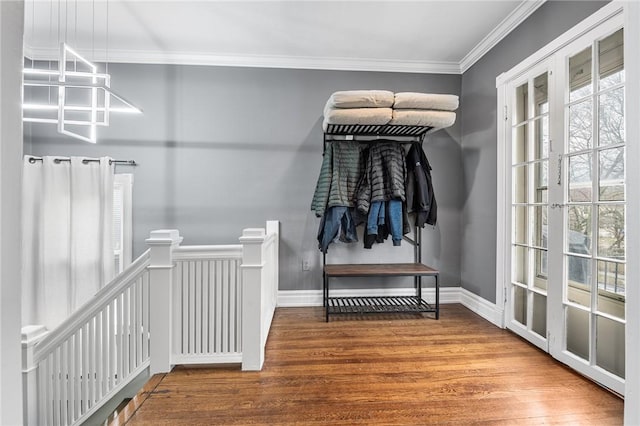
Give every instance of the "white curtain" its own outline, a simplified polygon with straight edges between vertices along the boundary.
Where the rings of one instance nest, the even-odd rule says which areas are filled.
[[[23,325],[43,324],[51,331],[114,277],[114,260],[112,244],[113,198],[114,169],[110,158],[90,159],[75,156],[65,160],[58,157],[43,157],[41,161],[28,156],[24,158],[23,176]]]

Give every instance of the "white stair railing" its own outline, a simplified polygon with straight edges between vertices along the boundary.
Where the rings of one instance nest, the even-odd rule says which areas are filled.
[[[48,335],[42,326],[23,327],[23,385],[25,397],[25,423],[31,425],[76,425],[87,419],[148,367],[151,374],[168,371],[176,364],[242,363],[242,370],[261,370],[264,360],[264,350],[276,304],[278,279],[279,221],[268,221],[266,229],[244,229],[239,245],[217,246],[179,246],[182,239],[177,230],[153,231],[147,242],[150,248],[125,271],[96,294],[93,298]]]
[[[147,267],[149,263],[149,251],[141,256],[122,274],[98,292],[90,302],[84,305],[57,328],[34,345],[26,345],[30,355],[25,382],[29,382],[26,394],[27,412],[29,424],[52,425],[72,425],[89,416],[147,367],[149,363],[149,297],[150,285]]]

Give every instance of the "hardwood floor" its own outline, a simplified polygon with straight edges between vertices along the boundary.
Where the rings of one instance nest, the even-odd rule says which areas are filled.
[[[338,317],[325,324],[322,308],[278,308],[267,344],[266,361],[262,372],[242,372],[237,368],[192,368],[176,367],[172,373],[156,377],[154,382],[129,410],[131,418],[120,418],[119,424],[137,425],[254,424],[358,424],[413,425],[436,424],[592,424],[596,425],[623,424],[623,403],[621,399],[572,371],[510,332],[497,328],[460,305],[443,305],[440,320],[411,315],[384,315]]]

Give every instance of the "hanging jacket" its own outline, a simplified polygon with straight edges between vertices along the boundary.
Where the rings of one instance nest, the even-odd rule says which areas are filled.
[[[401,144],[392,141],[380,140],[370,146],[365,154],[366,164],[357,191],[357,209],[364,214],[368,214],[371,203],[377,201],[388,201],[394,199],[405,201],[405,181],[406,177],[405,154]]]
[[[317,237],[319,244],[319,248],[323,253],[327,253],[328,247],[333,241],[338,240],[346,243],[357,242],[358,240],[356,228],[351,214],[354,209],[340,206],[328,208],[322,217],[319,228]]]
[[[369,211],[364,233],[364,249],[371,249],[374,243],[382,243],[387,237],[389,233],[386,221],[386,210],[384,202],[376,201],[378,202],[372,202]]]
[[[328,144],[324,151],[320,173],[317,182],[311,205],[311,210],[315,213],[317,217],[322,217],[325,211],[327,205],[331,183],[333,156],[333,144]]]
[[[362,171],[362,150],[358,142],[332,142],[326,147],[321,168],[311,206],[317,217],[321,217],[328,208],[337,206],[348,207],[354,207],[355,194]]]
[[[409,233],[404,231],[404,204],[401,200],[394,199],[386,202],[376,201],[372,202],[364,234],[364,248],[371,249],[374,242],[377,243],[383,243],[390,234],[392,237],[393,246],[400,246],[403,234]]]
[[[415,221],[415,225],[423,228],[425,224],[435,225],[437,220],[437,205],[432,184],[431,170],[432,170],[420,143],[413,143],[406,157],[407,173],[406,183],[407,213],[416,215]]]

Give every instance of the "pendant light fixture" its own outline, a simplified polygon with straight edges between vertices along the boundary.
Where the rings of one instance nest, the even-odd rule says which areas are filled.
[[[24,81],[23,122],[56,124],[59,133],[91,143],[97,143],[97,126],[109,126],[110,113],[142,113],[141,109],[111,90],[111,77],[108,73],[108,0],[107,3],[106,50],[105,73],[98,72],[98,66],[81,55],[73,48],[66,43],[68,28],[66,16],[65,23],[64,40],[60,40],[61,36],[61,19],[60,15],[61,5],[58,0],[58,30],[59,52],[56,69],[52,67],[51,61],[37,60],[31,57],[30,66],[23,69]],[[35,4],[37,0],[33,0],[32,8],[32,32],[35,25]],[[92,22],[95,23],[95,8],[92,3]],[[95,25],[92,25],[92,46],[95,38]],[[49,14],[53,14],[53,3],[50,3]],[[65,15],[68,14],[68,6],[65,0]],[[75,6],[77,34],[77,0]]]

